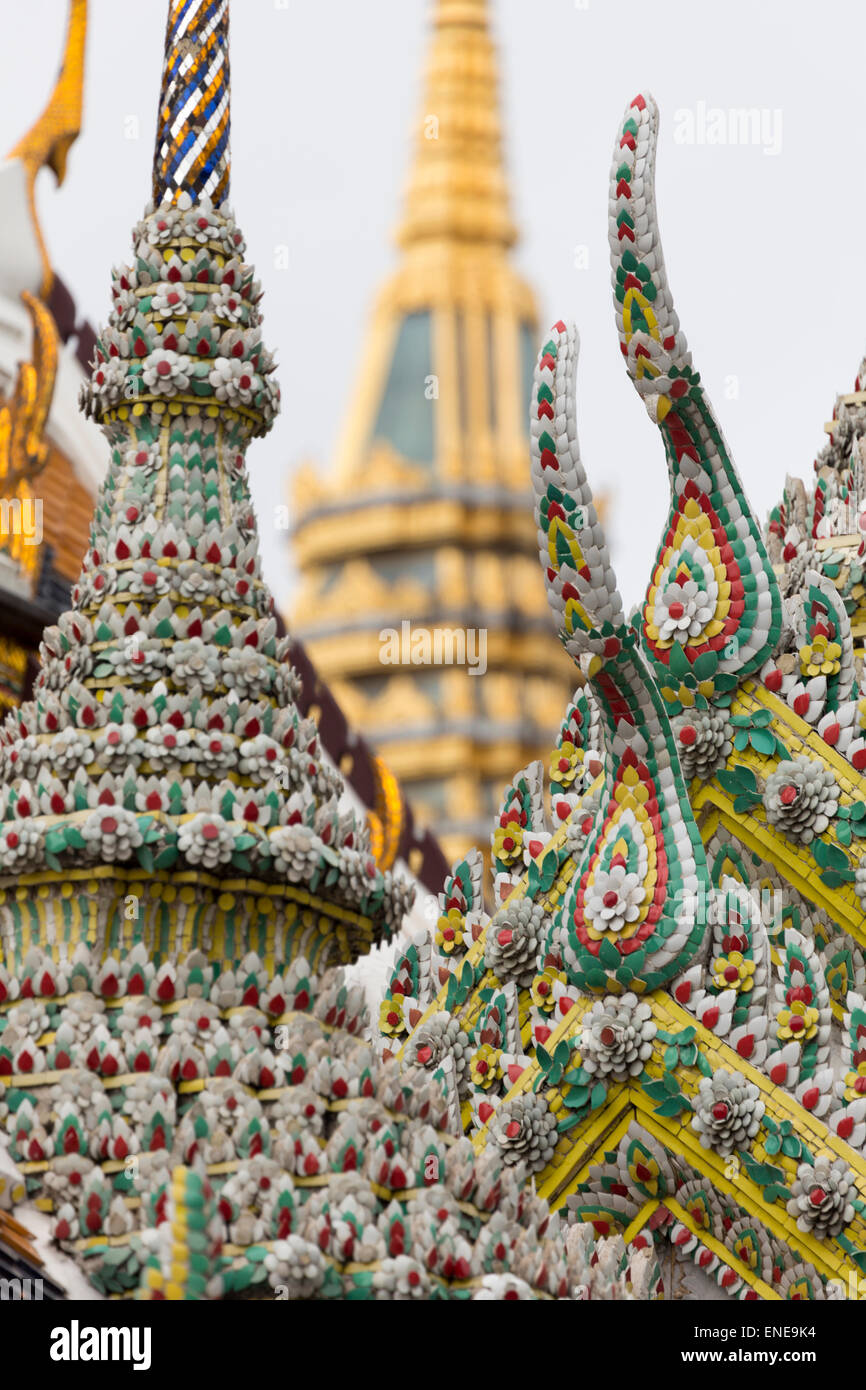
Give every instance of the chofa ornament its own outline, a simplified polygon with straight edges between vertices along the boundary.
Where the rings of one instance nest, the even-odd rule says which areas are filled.
[[[860,640],[866,628],[861,535],[846,534],[856,497],[866,496],[859,442],[866,417],[861,400],[836,411],[839,460],[821,461],[814,497],[787,483],[784,552],[762,538],[676,318],[661,254],[653,192],[657,115],[650,97],[632,101],[619,130],[612,174],[610,231],[617,319],[626,366],[666,444],[672,507],[641,616],[627,622],[577,443],[575,417],[576,333],[559,322],[541,344],[530,411],[539,554],[561,641],[579,668],[582,682],[550,758],[551,827],[528,769],[507,790],[494,837],[495,883],[539,907],[547,920],[530,979],[528,937],[502,927],[502,908],[480,933],[435,942],[425,1011],[444,1011],[477,1045],[493,1003],[507,1019],[506,989],[516,990],[520,1045],[502,1038],[477,1046],[466,1081],[463,1121],[478,1148],[524,1147],[546,1191],[564,1191],[574,1219],[659,1244],[662,1229],[694,1276],[690,1293],[709,1279],[736,1298],[833,1298],[840,1267],[857,1279],[866,1257],[866,1082],[862,898],[866,795]],[[538,1128],[547,1114],[557,1118],[545,1147]],[[533,795],[514,798],[521,778]]]

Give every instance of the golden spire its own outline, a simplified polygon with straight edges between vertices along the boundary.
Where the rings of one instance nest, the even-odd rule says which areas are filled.
[[[87,18],[87,0],[70,0],[65,47],[61,69],[51,96],[43,112],[33,125],[10,152],[9,158],[20,160],[26,171],[30,209],[43,263],[42,298],[48,297],[53,279],[53,273],[36,212],[35,199],[35,180],[41,168],[47,166],[53,169],[58,185],[62,184],[65,176],[68,151],[80,132],[82,111],[85,45]]]
[[[573,671],[548,618],[531,503],[527,427],[531,382],[538,341],[534,295],[514,266],[509,250],[516,238],[505,177],[497,93],[497,53],[491,40],[487,0],[434,0],[423,101],[417,121],[398,265],[382,287],[366,338],[357,385],[335,448],[333,473],[307,472],[295,481],[294,554],[303,578],[291,625],[352,722],[383,757],[415,810],[434,830],[447,858],[455,859],[488,833],[488,822],[516,768],[547,755],[574,682]],[[456,631],[469,642],[484,633],[486,678],[473,680],[466,661],[447,667],[415,660],[401,634],[413,627],[433,643]],[[399,659],[385,657],[382,634],[400,634]]]
[[[405,215],[397,238],[406,247],[423,238],[439,238],[498,243],[507,247],[516,240],[516,230],[511,219],[502,156],[495,53],[489,32],[487,0],[437,0],[433,20],[433,35],[423,103],[417,132],[415,158],[410,177]]]

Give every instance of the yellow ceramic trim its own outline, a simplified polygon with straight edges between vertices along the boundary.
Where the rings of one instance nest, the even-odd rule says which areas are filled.
[[[643,1228],[661,1204],[660,1199],[649,1199],[644,1205],[630,1224],[623,1233],[623,1239],[627,1246]]]
[[[676,1137],[676,1142],[684,1151],[684,1156],[695,1170],[727,1195],[779,1240],[801,1254],[804,1260],[812,1263],[820,1274],[829,1279],[837,1277],[840,1270],[860,1276],[856,1264],[838,1247],[838,1259],[836,1253],[797,1228],[796,1223],[779,1203],[769,1205],[763,1202],[761,1191],[747,1180],[740,1179],[736,1183],[725,1177],[723,1162],[718,1160],[714,1165],[707,1157],[710,1151],[692,1148],[686,1141],[686,1134],[681,1130]],[[653,1115],[651,1109],[640,1107],[640,1122],[650,1135],[667,1148],[674,1142],[670,1132]],[[748,1282],[754,1284],[753,1274]]]
[[[665,1198],[664,1205],[699,1241],[716,1255],[722,1263],[739,1275],[748,1285],[764,1299],[770,1301],[782,1301],[778,1291],[757,1275],[713,1235],[698,1227],[690,1215],[675,1198]]]
[[[618,1107],[615,1100],[591,1117],[593,1122],[582,1136],[584,1143],[576,1160],[579,1165],[575,1168],[575,1149],[571,1151],[546,1181],[537,1182],[538,1193],[548,1201],[553,1211],[565,1207],[568,1199],[587,1178],[600,1149],[611,1150],[616,1149],[634,1121],[635,1114],[630,1095],[626,1091],[620,1098],[622,1102]],[[570,1137],[578,1132],[581,1126],[575,1126],[564,1138]]]
[[[733,801],[714,780],[703,785],[696,784],[692,804],[695,815],[711,806],[716,814],[711,826],[700,824],[705,842],[721,823],[732,837],[773,865],[808,901],[821,908],[861,946],[866,947],[866,923],[862,909],[850,883],[831,890],[822,883],[810,846],[797,846],[764,821],[762,808],[757,805],[754,812],[744,816],[733,812]],[[781,699],[754,682],[744,682],[730,707],[735,714],[751,714],[760,709],[767,709],[772,716],[774,730],[790,750],[791,756],[807,754],[830,769],[839,784],[842,804],[866,799],[866,777],[860,774],[809,725],[792,711]],[[763,779],[776,765],[778,760],[762,757],[749,748],[740,752],[733,752],[725,763],[728,770],[745,765]],[[827,843],[836,845],[848,854],[848,847],[839,845],[832,825],[820,838]]]

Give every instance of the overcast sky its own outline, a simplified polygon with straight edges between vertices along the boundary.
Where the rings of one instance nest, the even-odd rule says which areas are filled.
[[[642,86],[653,92],[662,110],[658,197],[667,264],[680,318],[760,519],[780,495],[786,471],[808,476],[837,392],[851,390],[864,344],[862,57],[866,18],[858,0],[827,0],[820,5],[781,0],[726,0],[712,5],[683,0],[490,0],[501,59],[507,161],[521,241],[517,261],[536,289],[543,323],[574,317],[583,339],[579,391],[581,444],[591,482],[614,493],[613,541],[620,586],[627,607],[642,593],[667,507],[663,448],[621,366],[611,305],[607,245],[607,183],[614,135],[624,106]],[[305,458],[327,463],[359,360],[369,305],[395,255],[391,238],[401,205],[427,35],[429,0],[236,0],[232,7],[232,201],[265,290],[265,340],[277,352],[284,410],[268,439],[252,445],[249,461],[268,577],[279,600],[287,599],[292,581],[288,546],[272,520],[292,468]],[[129,255],[129,231],[147,199],[166,7],[164,0],[91,0],[85,118],[63,190],[43,173],[38,197],[53,262],[94,324],[107,313],[109,268]],[[65,0],[5,1],[0,68],[0,146],[7,150],[38,113],[53,82],[65,21]],[[679,144],[691,121],[698,137],[711,108],[764,110],[765,130],[756,144]],[[289,246],[289,269],[274,268],[274,248]]]

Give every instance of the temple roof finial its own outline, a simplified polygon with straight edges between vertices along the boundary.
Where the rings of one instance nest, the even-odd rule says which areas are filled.
[[[576,330],[560,321],[554,326],[539,355],[530,410],[531,460],[541,563],[562,643],[583,672],[600,714],[605,773],[601,802],[561,911],[572,954],[570,979],[583,991],[634,989],[639,995],[664,983],[691,964],[706,937],[707,917],[700,907],[711,887],[704,851],[673,743],[664,704],[640,648],[635,628],[625,619],[603,527],[599,521],[577,441],[575,380],[578,346]],[[627,872],[633,872],[634,902],[616,896]],[[611,904],[622,904],[622,913],[611,928]]]
[[[654,186],[659,112],[650,94],[640,94],[629,104],[617,135],[611,178],[609,232],[616,318],[626,369],[664,441],[671,492],[670,510],[643,609],[643,640],[671,716],[692,708],[703,709],[707,700],[724,695],[762,666],[772,653],[781,631],[781,595],[763,540],[717,418],[692,359],[673,304],[660,240]]]
[[[217,208],[228,198],[230,174],[230,71],[228,41],[229,0],[170,0],[153,166],[153,203],[176,202],[181,194],[186,193],[194,204],[206,197]]]
[[[35,181],[40,170],[46,166],[51,168],[59,185],[64,182],[68,151],[80,133],[87,20],[87,0],[70,0],[66,37],[61,68],[50,98],[41,114],[9,153],[9,160],[19,160],[26,170],[28,195],[34,227],[43,263],[43,282],[40,290],[44,298],[50,293],[53,273],[36,211],[35,200]]]

